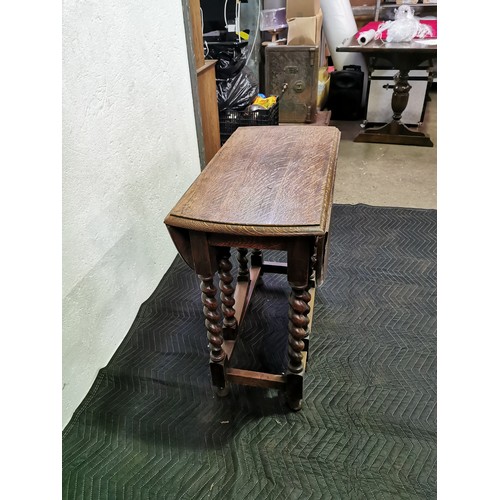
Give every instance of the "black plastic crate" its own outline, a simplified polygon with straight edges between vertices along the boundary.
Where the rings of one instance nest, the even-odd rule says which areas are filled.
[[[279,99],[271,108],[251,111],[226,110],[219,113],[219,118],[221,145],[225,143],[234,131],[241,126],[262,126],[279,125]]]

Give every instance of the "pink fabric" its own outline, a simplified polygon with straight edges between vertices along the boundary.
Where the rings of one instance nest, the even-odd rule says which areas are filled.
[[[367,31],[371,29],[377,30],[382,23],[383,22],[372,21],[367,24],[357,32],[356,36],[356,40],[360,35],[361,33]],[[430,26],[432,30],[432,35],[428,35],[424,38],[437,38],[437,20],[422,20],[420,23],[425,24]],[[382,32],[382,39],[385,40],[387,36],[387,30]]]

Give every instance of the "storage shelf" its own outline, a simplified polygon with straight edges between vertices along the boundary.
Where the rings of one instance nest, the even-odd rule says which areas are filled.
[[[376,5],[353,6],[352,10],[355,17],[373,17],[374,21],[379,21],[379,14],[381,10],[390,8],[394,8],[402,5],[395,2],[387,3],[388,2],[382,3],[379,0]],[[420,3],[416,4],[408,4],[414,8],[427,7],[433,7],[437,10],[437,3]]]
[[[354,16],[373,16],[375,12],[376,8],[375,6],[353,6],[352,9]]]
[[[389,8],[393,8],[404,4],[390,3],[380,4],[379,9]],[[432,3],[428,3],[424,4],[406,4],[411,6],[412,7],[437,7],[437,3],[431,4]]]
[[[394,0],[394,2],[382,2],[381,0],[377,0],[377,3],[375,7],[375,11],[374,20],[377,21],[379,20],[379,15],[381,10],[389,8],[396,8],[404,4],[397,4]],[[408,4],[413,8],[428,7],[432,7],[437,8],[437,2],[435,3],[426,3]]]

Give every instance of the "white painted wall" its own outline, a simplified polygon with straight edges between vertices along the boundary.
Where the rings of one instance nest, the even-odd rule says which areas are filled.
[[[128,331],[141,305],[151,294],[170,265],[176,253],[163,222],[164,217],[200,171],[181,0],[64,0],[63,9],[63,400],[63,426],[65,426],[93,383],[99,369],[105,366]]]

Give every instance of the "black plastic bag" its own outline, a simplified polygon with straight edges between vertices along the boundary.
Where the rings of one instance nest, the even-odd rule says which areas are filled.
[[[250,71],[245,66],[241,72],[234,77],[229,79],[216,81],[219,112],[230,109],[235,110],[243,110],[253,102],[258,93],[258,84]]]
[[[209,52],[207,58],[212,59],[216,59],[217,61],[215,70],[217,79],[227,79],[235,77],[243,68],[246,63],[246,49],[238,46],[209,44]]]

